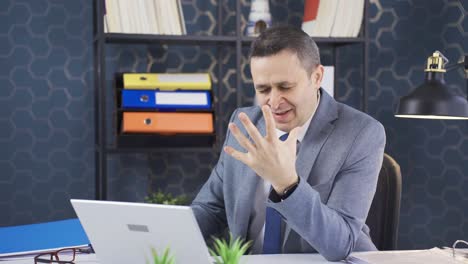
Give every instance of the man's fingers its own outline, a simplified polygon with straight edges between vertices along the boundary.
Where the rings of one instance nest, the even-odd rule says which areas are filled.
[[[256,146],[260,145],[263,138],[259,131],[258,130],[253,124],[245,113],[241,112],[238,116],[250,137],[251,137]]]
[[[226,153],[231,156],[237,160],[241,161],[242,162],[248,166],[249,166],[248,158],[247,153],[243,153],[239,151],[238,151],[233,148],[229,146],[226,146],[223,148]]]
[[[262,110],[266,126],[266,136],[267,138],[271,137],[276,138],[276,136],[275,125],[273,116],[271,112],[271,110],[267,105],[263,105],[265,106],[262,106]]]
[[[230,123],[229,126],[229,128],[231,132],[239,143],[246,151],[251,152],[255,151],[255,147],[249,139],[245,136],[244,135],[234,123]]]

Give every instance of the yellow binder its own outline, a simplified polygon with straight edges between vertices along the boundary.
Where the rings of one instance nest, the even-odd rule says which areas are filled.
[[[179,89],[184,90],[211,90],[211,80],[208,73],[123,73],[123,81],[124,89],[148,89],[171,90],[175,90]]]

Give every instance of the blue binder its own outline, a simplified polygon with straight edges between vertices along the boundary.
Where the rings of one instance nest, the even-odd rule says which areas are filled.
[[[123,108],[159,109],[175,110],[178,109],[211,109],[211,95],[209,91],[165,91],[143,90],[129,90],[123,89],[121,95]]]
[[[89,240],[78,218],[65,220],[19,226],[3,227],[0,228],[0,257],[17,255],[38,252],[42,252],[59,248],[82,246],[90,244]]]

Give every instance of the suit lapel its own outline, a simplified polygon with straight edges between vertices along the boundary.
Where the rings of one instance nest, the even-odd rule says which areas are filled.
[[[237,226],[239,226],[239,235],[243,237],[247,237],[251,213],[254,202],[256,195],[257,186],[259,182],[259,178],[254,171],[244,164],[243,163],[240,178],[241,187],[239,192],[239,196],[237,200],[237,206],[235,206],[236,210],[235,215],[239,222]],[[265,135],[265,123],[262,117],[262,113],[260,111],[260,118],[259,118],[256,126],[259,131],[262,135]],[[255,124],[255,120],[252,120],[254,124]],[[247,135],[249,139],[252,139]]]
[[[259,178],[253,170],[247,169],[248,167],[244,165],[240,177],[242,178],[241,183],[241,188],[239,192],[239,196],[237,200],[236,210],[235,215],[236,215],[235,219],[239,220],[238,224],[234,225],[239,227],[238,233],[240,237],[246,238],[248,233],[248,229],[250,220],[250,217],[254,203],[256,189],[259,182]]]
[[[333,121],[337,119],[337,106],[335,101],[325,92],[321,89],[322,93],[320,102],[316,112],[302,141],[301,144],[296,162],[296,169],[298,174],[303,180],[307,181],[309,177],[311,170],[320,151],[323,145],[330,134],[334,127]]]
[[[338,110],[336,101],[321,88],[321,97],[319,105],[306,133],[300,145],[301,145],[299,151],[296,162],[296,170],[302,181],[307,182],[313,166],[322,147],[333,130],[334,126],[333,121],[338,118]],[[283,243],[283,247],[285,246],[291,230],[290,225],[287,225],[285,231]],[[320,178],[320,175],[316,176]]]

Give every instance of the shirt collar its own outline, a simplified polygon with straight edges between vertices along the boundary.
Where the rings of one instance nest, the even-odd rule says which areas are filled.
[[[309,118],[304,124],[304,125],[300,127],[297,140],[300,142],[302,142],[303,138],[304,138],[306,133],[308,129],[312,119],[315,114],[317,109],[320,102],[320,91],[318,94],[317,104],[314,110]],[[287,133],[276,128],[276,133],[278,138]]]

